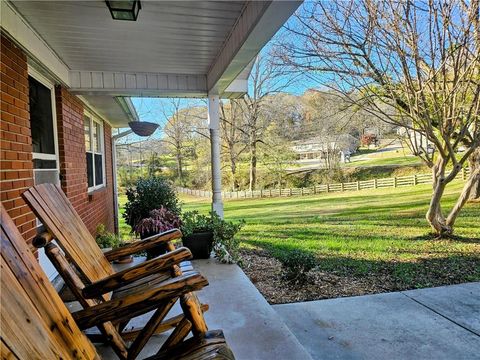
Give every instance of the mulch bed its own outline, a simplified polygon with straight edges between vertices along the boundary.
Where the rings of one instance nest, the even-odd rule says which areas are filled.
[[[294,284],[284,279],[281,265],[279,261],[270,255],[267,251],[260,249],[242,249],[242,269],[270,304],[278,304],[305,301],[370,294],[404,290],[414,288],[414,286],[400,283],[387,271],[385,273],[376,271],[371,274],[361,276],[338,274],[313,269],[309,274],[309,281],[305,284]],[[444,280],[432,286],[463,282],[458,279]]]

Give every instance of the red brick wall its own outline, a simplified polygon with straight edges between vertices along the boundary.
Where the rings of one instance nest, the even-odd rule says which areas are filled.
[[[1,33],[0,37],[1,47],[0,57],[1,69],[0,77],[1,89],[1,124],[0,187],[1,201],[24,237],[27,241],[31,240],[36,233],[34,215],[21,197],[21,193],[33,184],[32,144],[30,127],[28,77],[27,59],[25,53]]]
[[[71,94],[63,87],[57,86],[56,91],[56,105],[61,178],[62,188],[71,202],[93,235],[99,222],[105,224],[108,230],[114,231],[113,206],[113,191],[111,141],[111,129],[108,124],[104,123],[105,170],[106,174],[106,187],[88,194],[86,166],[86,155],[84,138],[83,121],[84,116],[82,103],[78,98]]]
[[[0,191],[1,201],[27,241],[31,240],[36,234],[35,216],[21,197],[21,193],[34,184],[33,175],[32,150],[29,109],[28,69],[26,54],[2,34],[1,39],[1,74],[0,78],[1,88]],[[111,128],[104,122],[106,177],[106,187],[88,195],[86,168],[86,160],[83,127],[83,104],[63,87],[56,87],[56,105],[61,181],[62,187],[91,232],[95,232],[96,226],[103,222],[110,231],[114,231],[113,206],[113,191],[111,141]]]

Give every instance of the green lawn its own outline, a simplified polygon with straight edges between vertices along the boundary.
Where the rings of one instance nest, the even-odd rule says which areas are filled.
[[[470,203],[466,205],[457,221],[455,231],[459,238],[454,240],[436,240],[428,236],[429,228],[424,217],[430,196],[430,185],[403,188],[326,194],[305,197],[235,200],[225,202],[225,217],[230,220],[246,219],[246,225],[240,234],[244,247],[265,250],[273,256],[294,249],[300,249],[317,255],[320,270],[337,274],[360,277],[377,273],[387,277],[401,288],[421,287],[460,282],[480,280],[480,203]],[[182,196],[184,211],[196,209],[202,212],[208,212],[210,207],[208,200]],[[463,184],[457,181],[449,187],[444,198],[444,208],[451,207]],[[126,227],[122,225],[123,232]]]
[[[467,204],[457,221],[455,232],[461,237],[457,240],[435,240],[427,236],[430,230],[424,218],[430,195],[430,185],[396,189],[370,190],[305,197],[230,201],[225,203],[225,217],[232,220],[245,219],[247,224],[241,234],[245,246],[265,249],[274,256],[283,251],[300,249],[314,253],[319,259],[319,267],[324,270],[361,276],[375,272],[387,273],[406,287],[419,287],[442,283],[480,280],[480,204]],[[184,210],[197,209],[204,212],[209,211],[208,201],[184,197]],[[451,206],[463,184],[458,181],[448,189],[444,203],[446,208]]]

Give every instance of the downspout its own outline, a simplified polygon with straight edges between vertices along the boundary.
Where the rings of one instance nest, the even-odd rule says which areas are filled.
[[[112,158],[113,178],[114,200],[114,230],[117,235],[119,234],[119,226],[118,195],[117,174],[116,151],[116,144],[117,140],[130,134],[134,132],[131,130],[127,130],[116,135],[112,136]]]

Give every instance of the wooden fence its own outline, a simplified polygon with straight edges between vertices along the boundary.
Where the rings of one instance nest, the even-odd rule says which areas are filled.
[[[407,186],[414,186],[422,184],[428,184],[432,183],[432,173],[428,174],[416,174],[408,176],[404,176],[388,178],[381,178],[369,180],[344,183],[340,183],[316,185],[311,187],[301,188],[271,189],[265,189],[250,191],[223,191],[221,196],[225,199],[263,198],[276,197],[285,197],[310,195],[333,192],[356,191],[367,189],[392,188]],[[180,193],[188,194],[193,196],[211,198],[212,194],[211,191],[195,190],[178,187],[177,190]],[[464,168],[457,174],[456,179],[467,180],[469,173],[469,168]]]

